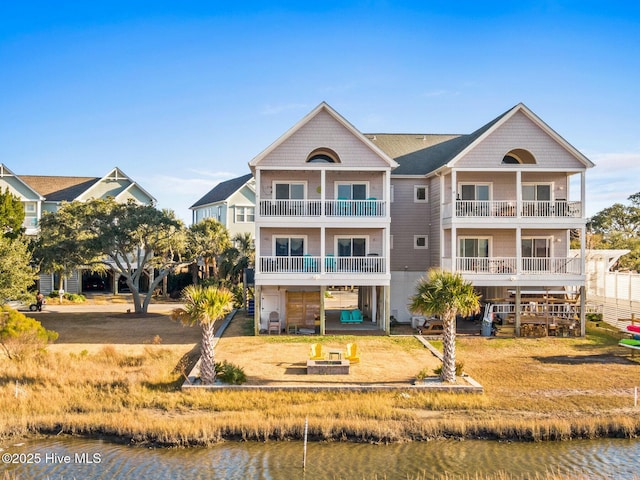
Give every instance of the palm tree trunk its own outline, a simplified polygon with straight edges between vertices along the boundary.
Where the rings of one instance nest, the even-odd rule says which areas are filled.
[[[201,382],[206,385],[210,385],[214,384],[215,378],[214,342],[214,323],[212,322],[202,324],[201,358],[200,367],[200,374]]]
[[[455,383],[456,379],[455,352],[456,324],[456,318],[455,313],[448,312],[443,315],[443,362],[441,374],[441,380],[444,382]]]

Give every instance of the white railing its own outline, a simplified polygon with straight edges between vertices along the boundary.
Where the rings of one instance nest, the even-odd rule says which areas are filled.
[[[493,257],[489,258],[477,257],[457,257],[457,270],[462,272],[473,273],[516,273],[517,259],[514,257]]]
[[[385,273],[385,258],[377,256],[355,257],[336,257],[329,255],[325,256],[323,261],[321,256],[304,255],[306,256],[263,256],[259,258],[260,273],[356,273],[360,274],[375,273]]]
[[[580,258],[576,257],[544,258],[538,258],[526,257],[520,259],[520,269],[517,268],[519,263],[517,258],[513,257],[458,257],[456,260],[456,270],[463,273],[492,274],[564,274],[577,275],[581,274],[581,263]]]
[[[331,200],[325,201],[325,213],[327,216],[350,217],[359,217],[363,216],[370,217],[385,217],[385,202],[381,200],[370,199],[368,200]]]
[[[266,217],[301,216],[319,216],[323,215],[334,217],[384,217],[386,213],[386,202],[382,200],[368,199],[370,200],[325,200],[323,209],[323,202],[319,200],[260,200],[260,215]]]
[[[579,303],[571,302],[563,302],[558,300],[547,302],[530,301],[524,298],[520,302],[520,314],[527,317],[536,316],[546,316],[558,318],[575,319],[579,317],[580,313],[580,307]],[[515,315],[516,311],[515,301],[507,303],[505,302],[491,303],[490,310],[492,313],[497,314],[504,320],[508,316]]]
[[[523,201],[519,204],[514,200],[458,200],[456,203],[455,213],[457,217],[514,217],[518,216],[525,217],[542,217],[546,218],[550,217],[561,218],[580,218],[582,215],[582,207],[580,201],[568,201],[564,200],[548,201]]]
[[[528,257],[526,258],[522,258],[522,273],[529,274],[581,274],[581,259],[577,257],[543,258],[536,258]]]
[[[263,216],[320,216],[322,212],[322,203],[318,200],[260,200],[260,214]]]

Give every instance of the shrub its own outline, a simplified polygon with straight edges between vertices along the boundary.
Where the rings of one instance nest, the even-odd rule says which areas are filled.
[[[464,363],[462,362],[456,362],[455,369],[455,374],[458,376],[462,375],[463,371]],[[440,375],[442,371],[442,366],[439,366],[433,370],[436,375]]]
[[[423,380],[428,377],[429,377],[429,369],[425,367],[416,374],[416,379],[419,380]]]
[[[38,321],[12,309],[3,307],[0,315],[5,318],[0,318],[0,344],[3,348],[5,353],[9,359],[19,359],[34,355],[42,350],[46,344],[55,341],[58,337],[58,333],[53,331],[46,330]]]
[[[240,367],[236,365],[230,363],[226,361],[220,362],[216,362],[215,367],[216,377],[221,381],[225,383],[231,384],[238,385],[245,383],[247,379],[244,370]]]

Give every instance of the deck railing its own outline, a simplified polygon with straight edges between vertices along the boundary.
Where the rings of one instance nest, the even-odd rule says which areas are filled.
[[[519,260],[515,257],[458,257],[456,260],[456,270],[462,273],[487,274],[566,274],[577,275],[581,274],[581,262],[579,257],[566,257],[542,258],[524,257]]]
[[[564,200],[546,201],[523,201],[519,203],[514,200],[457,200],[455,203],[455,216],[460,217],[517,217],[518,215],[522,217],[535,217],[576,218],[580,218],[582,214],[582,207],[580,201],[568,201]],[[449,210],[445,210],[445,215]]]
[[[325,200],[324,203],[320,200],[260,200],[260,215],[264,217],[319,216],[324,215],[334,217],[384,217],[386,213],[386,202],[382,200],[370,199],[366,200]]]
[[[325,256],[323,262],[323,257],[310,255],[303,256],[263,256],[259,257],[259,273],[349,273],[354,274],[385,273],[385,258],[377,256],[355,257],[336,257],[329,255]]]

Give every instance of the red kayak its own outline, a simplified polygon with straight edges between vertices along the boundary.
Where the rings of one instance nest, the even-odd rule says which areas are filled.
[[[640,325],[628,325],[627,328],[627,330],[632,332],[639,333],[640,333]]]

